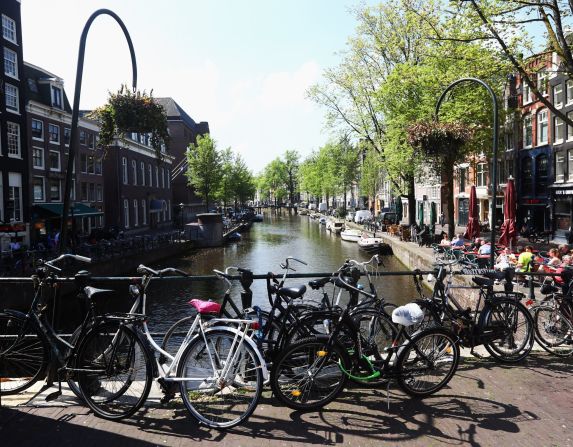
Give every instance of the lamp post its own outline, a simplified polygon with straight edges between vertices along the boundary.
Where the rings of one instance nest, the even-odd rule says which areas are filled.
[[[123,31],[129,47],[132,65],[132,86],[135,91],[137,84],[137,69],[134,48],[129,34],[125,25],[118,15],[108,9],[99,9],[92,14],[87,21],[81,34],[78,58],[72,115],[69,151],[64,194],[59,245],[59,252],[62,253],[67,245],[67,220],[70,204],[70,196],[71,186],[73,179],[72,175],[73,171],[75,154],[77,147],[76,139],[78,131],[79,110],[84,61],[86,40],[88,32],[94,20],[100,15],[108,15],[115,19]]]
[[[497,98],[494,92],[489,85],[482,80],[477,78],[462,78],[451,83],[442,93],[436,105],[435,114],[436,122],[438,119],[440,107],[447,93],[452,89],[459,84],[469,82],[480,84],[482,86],[488,91],[492,99],[493,111],[493,140],[492,144],[493,154],[492,179],[492,220],[490,241],[491,245],[490,262],[490,267],[493,268],[495,261],[495,234],[496,212],[497,175],[497,162],[498,140],[498,109]]]

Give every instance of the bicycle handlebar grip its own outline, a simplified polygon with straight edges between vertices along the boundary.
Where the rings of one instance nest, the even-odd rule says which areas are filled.
[[[74,259],[87,263],[91,263],[92,261],[92,259],[90,258],[78,255],[73,255]]]

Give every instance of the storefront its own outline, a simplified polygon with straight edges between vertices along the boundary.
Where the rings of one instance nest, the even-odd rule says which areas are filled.
[[[553,187],[551,195],[551,207],[554,236],[554,239],[565,241],[567,237],[567,233],[571,230],[573,203],[573,185],[568,185],[568,187]]]
[[[32,207],[32,219],[33,223],[32,238],[34,242],[41,242],[45,243],[50,234],[59,232],[61,224],[61,218],[63,206],[61,203],[46,203],[44,204],[37,204]],[[71,230],[73,235],[80,236],[85,236],[89,235],[90,231],[95,228],[101,228],[103,223],[103,211],[93,208],[81,203],[76,203],[70,206],[68,226]]]

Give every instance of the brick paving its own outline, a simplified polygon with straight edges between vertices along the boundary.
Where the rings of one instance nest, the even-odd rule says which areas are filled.
[[[390,406],[388,410],[385,389],[349,388],[338,400],[319,412],[301,413],[282,407],[266,390],[254,414],[244,425],[225,431],[210,430],[197,425],[180,402],[174,401],[166,408],[153,405],[147,406],[130,419],[120,422],[111,422],[97,418],[84,407],[69,402],[58,405],[42,406],[36,398],[33,405],[0,407],[0,443],[3,447],[132,446],[300,446],[304,445],[401,446],[550,446],[573,447],[573,358],[563,359],[536,351],[519,365],[504,365],[488,359],[465,358],[449,386],[434,396],[420,401],[409,398],[392,386],[390,390]]]

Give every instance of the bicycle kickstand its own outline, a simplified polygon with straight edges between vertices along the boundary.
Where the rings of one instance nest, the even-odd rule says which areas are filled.
[[[54,400],[55,400],[62,395],[62,386],[61,381],[62,380],[58,379],[58,390],[47,395],[45,399],[46,402],[50,402]]]

